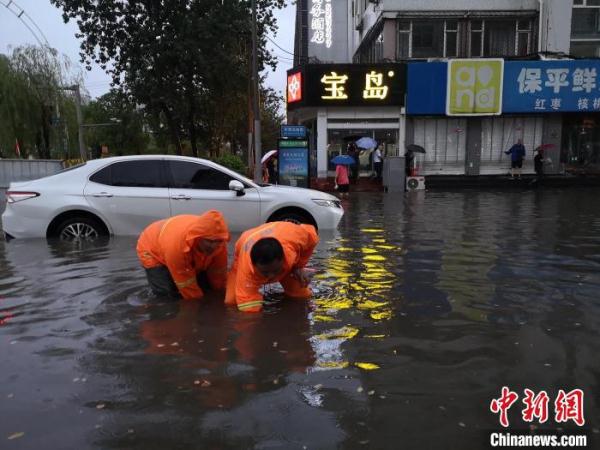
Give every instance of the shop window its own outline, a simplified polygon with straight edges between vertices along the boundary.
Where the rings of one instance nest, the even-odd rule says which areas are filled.
[[[327,148],[328,168],[329,172],[335,170],[335,166],[330,162],[334,157],[341,154],[347,154],[347,151],[349,143],[361,137],[370,137],[377,141],[384,156],[397,156],[399,151],[398,146],[398,129],[383,129],[328,129],[328,144]],[[372,170],[372,161],[371,154],[374,149],[361,149],[359,157],[359,171],[364,176],[371,174]]]

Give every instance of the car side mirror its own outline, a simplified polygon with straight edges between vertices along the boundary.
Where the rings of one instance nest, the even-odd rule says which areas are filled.
[[[229,190],[234,191],[238,197],[245,195],[245,188],[243,184],[238,180],[231,180],[229,183]]]

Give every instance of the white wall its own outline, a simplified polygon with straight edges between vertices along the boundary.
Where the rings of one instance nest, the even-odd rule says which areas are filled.
[[[571,26],[572,10],[573,0],[543,0],[542,23],[542,51],[557,52],[568,53],[570,48]]]
[[[363,14],[363,31],[361,35],[363,38],[384,12],[407,11],[510,11],[539,10],[540,0],[381,0],[380,5],[370,4]],[[573,0],[543,0],[542,33],[542,51],[568,53],[570,45],[571,25],[571,19]],[[355,33],[349,45],[352,55],[361,43],[359,34]]]

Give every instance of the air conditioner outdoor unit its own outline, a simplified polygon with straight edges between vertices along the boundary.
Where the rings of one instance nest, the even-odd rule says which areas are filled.
[[[414,191],[425,190],[425,177],[423,176],[414,176],[412,177],[407,177],[406,182],[406,187],[407,191]]]

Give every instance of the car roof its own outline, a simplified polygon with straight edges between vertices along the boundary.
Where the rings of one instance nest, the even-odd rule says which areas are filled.
[[[94,170],[105,165],[116,162],[141,160],[164,159],[186,161],[205,164],[212,167],[216,167],[227,172],[232,176],[236,178],[240,178],[255,187],[258,187],[252,180],[228,168],[209,160],[201,158],[176,155],[162,154],[153,154],[149,155],[133,155],[109,157],[107,158],[94,159],[86,161],[88,165],[88,170],[90,169]]]
[[[170,159],[185,160],[197,162],[202,162],[206,163],[213,164],[213,162],[209,160],[201,158],[184,156],[164,154],[153,154],[151,155],[136,155],[118,156],[96,159],[88,160],[87,163],[97,164],[101,165],[106,163],[131,160],[156,159]]]

